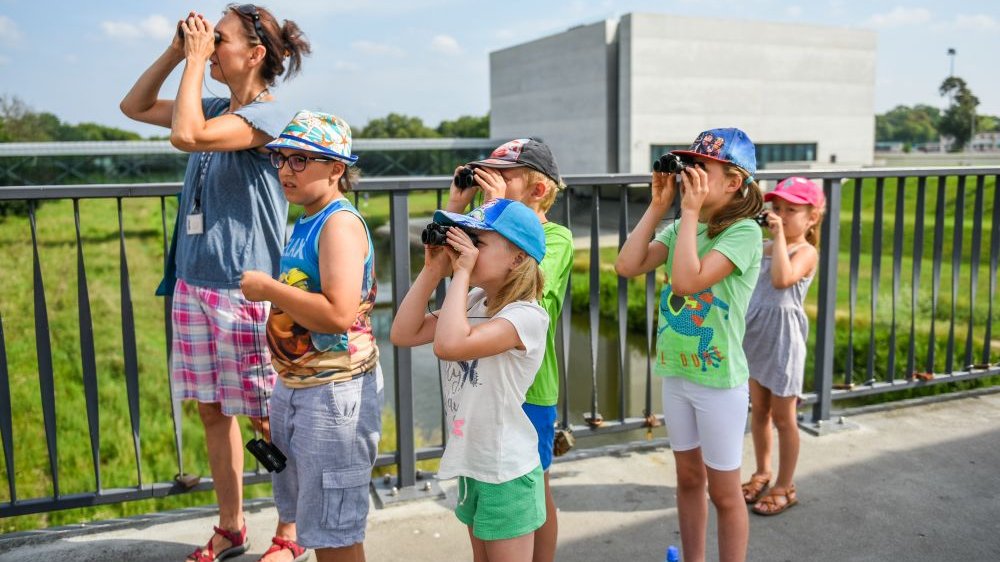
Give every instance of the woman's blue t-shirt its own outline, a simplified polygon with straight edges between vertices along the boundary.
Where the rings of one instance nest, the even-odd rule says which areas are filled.
[[[192,285],[223,289],[238,288],[242,271],[259,270],[277,277],[286,229],[288,207],[275,169],[271,166],[267,153],[255,149],[227,152],[195,152],[190,155],[180,198],[176,244],[176,259],[177,277]],[[254,128],[276,138],[292,116],[274,102],[254,102],[238,109],[234,112]],[[205,98],[202,102],[206,120],[224,114],[228,109],[230,101],[224,98]],[[203,233],[187,234],[187,217],[195,211],[197,198],[200,203],[200,210],[203,215]]]

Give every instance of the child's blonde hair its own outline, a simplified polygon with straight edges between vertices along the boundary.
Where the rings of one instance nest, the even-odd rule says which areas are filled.
[[[539,204],[539,210],[544,213],[548,212],[553,205],[560,191],[564,189],[566,185],[561,182],[557,182],[545,174],[527,166],[518,168],[526,185],[530,187],[540,182],[546,186],[546,190],[544,195]]]
[[[755,217],[763,210],[763,195],[758,184],[747,171],[740,167],[732,164],[725,164],[724,168],[726,177],[735,175],[740,178],[742,187],[733,196],[730,202],[712,216],[708,224],[708,238],[713,238],[721,233],[727,228],[739,220]]]
[[[520,301],[539,301],[542,295],[544,280],[540,267],[536,261],[507,240],[508,250],[512,252],[520,252],[522,259],[509,272],[502,287],[493,300],[487,303],[487,314],[492,317],[509,304]]]
[[[820,246],[820,231],[819,229],[823,221],[825,214],[825,206],[817,207],[811,205],[807,205],[810,211],[818,210],[818,216],[817,221],[806,230],[805,237],[806,241],[812,245],[818,250]]]

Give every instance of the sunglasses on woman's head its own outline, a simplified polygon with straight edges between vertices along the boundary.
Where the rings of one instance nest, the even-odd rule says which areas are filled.
[[[258,39],[262,44],[266,41],[264,32],[262,26],[260,13],[254,4],[243,4],[235,7],[235,12],[252,20],[254,27],[255,33]]]

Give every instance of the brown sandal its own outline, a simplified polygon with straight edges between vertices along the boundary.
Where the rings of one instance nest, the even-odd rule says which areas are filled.
[[[741,485],[743,496],[747,504],[755,504],[761,497],[768,488],[770,481],[770,473],[760,474],[755,473],[751,475],[750,480]]]
[[[798,503],[795,486],[793,485],[785,489],[774,487],[750,509],[754,512],[759,515],[767,516],[780,514]]]

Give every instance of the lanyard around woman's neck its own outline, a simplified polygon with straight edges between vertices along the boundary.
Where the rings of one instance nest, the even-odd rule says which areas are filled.
[[[198,176],[194,192],[194,212],[201,212],[201,198],[209,164],[214,153],[210,152],[201,152],[199,159],[199,165]]]

